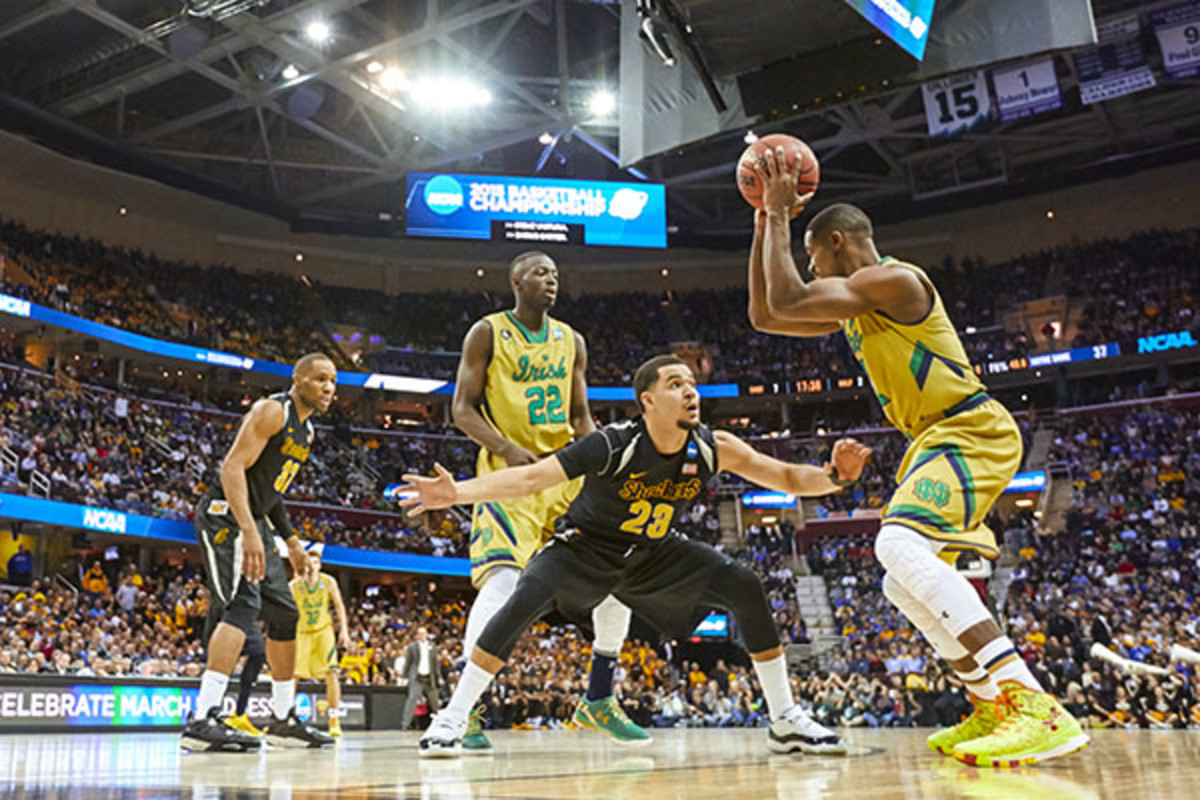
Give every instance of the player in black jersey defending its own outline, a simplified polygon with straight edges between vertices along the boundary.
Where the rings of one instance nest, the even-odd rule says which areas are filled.
[[[205,568],[207,587],[219,621],[208,642],[207,662],[194,714],[182,733],[181,747],[191,750],[244,750],[260,748],[260,739],[228,726],[219,711],[229,678],[247,637],[264,619],[267,633],[266,658],[271,670],[273,717],[265,732],[268,742],[314,747],[333,743],[335,739],[300,721],[294,709],[295,635],[298,613],[274,539],[276,533],[286,541],[289,559],[298,573],[307,567],[306,551],[289,522],[283,498],[301,466],[308,460],[314,436],[311,415],[329,410],[336,386],[336,370],[329,357],[316,352],[300,358],[294,366],[291,390],[258,400],[243,418],[237,436],[222,465],[219,484],[201,499],[196,509],[195,525]]]
[[[599,429],[535,464],[511,468],[459,483],[439,464],[436,478],[404,475],[415,495],[402,501],[415,514],[456,504],[495,501],[525,496],[581,475],[586,476],[580,493],[559,522],[559,533],[531,559],[512,596],[485,628],[448,706],[438,715],[418,745],[421,757],[456,757],[469,712],[530,624],[556,608],[572,619],[588,619],[591,609],[611,594],[674,638],[687,637],[705,608],[715,606],[733,612],[772,714],[767,747],[774,752],[845,753],[839,737],[807,716],[793,701],[782,647],[761,582],[753,572],[714,548],[676,533],[672,525],[718,471],[728,471],[765,487],[802,496],[831,494],[858,477],[871,450],[852,440],[839,440],[825,468],[785,463],[761,454],[728,432],[713,432],[699,422],[700,401],[692,371],[675,356],[658,356],[644,363],[635,374],[634,389],[643,417]]]

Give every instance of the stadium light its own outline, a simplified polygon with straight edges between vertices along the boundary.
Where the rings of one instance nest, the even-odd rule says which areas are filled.
[[[492,102],[491,92],[487,89],[479,86],[468,80],[460,79],[425,78],[413,82],[410,92],[411,98],[420,105],[441,110],[462,110],[487,106]]]
[[[299,69],[293,64],[288,64],[282,71],[281,75],[284,80],[292,81],[301,75]]]
[[[369,74],[377,74],[383,71],[384,67],[382,63],[378,61],[371,61],[366,65],[366,69]]]
[[[378,82],[380,87],[387,91],[401,91],[407,89],[409,84],[402,71],[394,67],[390,67],[383,70],[379,75]]]
[[[538,138],[539,144],[546,146],[548,146],[554,142],[554,135],[547,131],[542,133]]]
[[[588,102],[588,107],[592,114],[603,117],[611,115],[616,110],[616,98],[612,93],[603,89],[594,92],[591,96]]]
[[[332,37],[332,30],[329,24],[323,20],[314,20],[307,25],[305,29],[305,36],[312,42],[319,45],[328,42]]]

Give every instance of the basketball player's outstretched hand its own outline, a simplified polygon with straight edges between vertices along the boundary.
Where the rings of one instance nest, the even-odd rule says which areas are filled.
[[[403,474],[404,485],[400,488],[400,492],[416,492],[412,496],[401,498],[399,505],[408,509],[408,516],[418,516],[426,511],[447,508],[456,503],[457,489],[452,474],[439,463],[435,463],[434,468],[437,476],[432,478],[413,474]]]
[[[851,438],[844,438],[838,440],[834,445],[830,460],[831,465],[837,469],[838,477],[843,480],[857,480],[872,452],[871,448]]]

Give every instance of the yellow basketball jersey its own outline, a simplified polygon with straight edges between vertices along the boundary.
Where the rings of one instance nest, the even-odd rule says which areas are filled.
[[[910,325],[899,323],[880,311],[872,311],[841,323],[842,329],[855,356],[866,372],[887,418],[902,432],[914,436],[958,405],[984,391],[985,387],[975,373],[936,289],[924,271],[912,265],[886,257],[876,269],[907,269],[913,272],[929,290],[933,298],[932,308],[923,320]]]
[[[332,625],[332,616],[330,612],[330,596],[329,583],[334,579],[325,573],[319,573],[316,583],[311,586],[302,578],[295,578],[291,584],[291,590],[299,611],[299,619],[296,633],[307,635],[317,633]]]
[[[570,420],[571,394],[576,345],[573,330],[563,322],[548,317],[542,331],[530,332],[509,310],[484,317],[491,325],[493,339],[492,356],[487,372],[484,396],[484,416],[501,435],[538,456],[558,451],[570,441],[574,433]],[[503,468],[508,464],[501,458],[481,448],[478,466],[480,474]]]

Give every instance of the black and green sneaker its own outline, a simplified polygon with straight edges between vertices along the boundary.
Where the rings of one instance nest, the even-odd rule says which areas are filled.
[[[469,715],[467,728],[461,742],[461,749],[471,751],[488,751],[492,750],[492,744],[483,732],[482,720],[484,711],[482,707],[476,707]]]
[[[582,699],[571,721],[577,726],[592,730],[606,735],[619,744],[630,746],[639,746],[651,743],[653,739],[647,731],[630,720],[613,696],[594,701]]]

